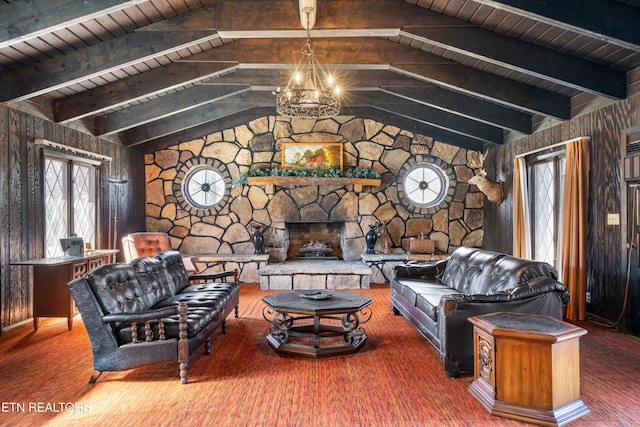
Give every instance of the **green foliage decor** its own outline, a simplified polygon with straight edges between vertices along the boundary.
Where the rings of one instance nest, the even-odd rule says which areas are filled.
[[[239,178],[233,181],[233,185],[243,185],[247,184],[247,178],[252,177],[283,176],[308,177],[318,178],[331,177],[362,178],[370,178],[375,179],[380,178],[381,174],[370,168],[355,168],[349,169],[343,172],[337,169],[315,170],[300,170],[276,168],[270,169],[255,169],[241,174]]]

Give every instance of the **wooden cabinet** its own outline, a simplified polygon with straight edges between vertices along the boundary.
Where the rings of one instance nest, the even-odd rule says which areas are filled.
[[[547,426],[564,425],[590,412],[580,397],[579,337],[588,332],[584,329],[550,317],[515,313],[493,313],[469,318],[474,327],[474,380],[469,388],[470,393],[479,400],[491,414]]]
[[[97,250],[82,256],[74,256],[37,259],[11,263],[12,265],[25,266],[32,266],[34,270],[33,281],[33,315],[34,329],[38,330],[40,317],[67,317],[68,329],[72,329],[75,306],[67,285],[70,281],[83,275],[97,267],[104,264],[114,262],[118,250]]]

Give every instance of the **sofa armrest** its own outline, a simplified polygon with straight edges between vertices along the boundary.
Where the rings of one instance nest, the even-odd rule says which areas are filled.
[[[456,294],[444,295],[442,299],[443,301],[447,300],[458,304],[467,302],[472,303],[488,303],[514,301],[528,298],[550,292],[556,292],[560,294],[560,299],[565,306],[569,300],[569,296],[566,286],[548,277],[537,277],[525,282],[523,282],[508,290],[498,292],[483,294]]]
[[[453,372],[473,370],[473,325],[468,321],[469,317],[482,315],[494,312],[513,312],[551,316],[558,319],[562,319],[562,307],[568,300],[568,294],[565,286],[549,277],[538,277],[522,283],[506,291],[484,294],[467,295],[461,294],[454,294],[444,295],[441,299],[438,311],[438,335],[440,339],[440,352],[446,372]]]
[[[444,272],[447,264],[447,260],[443,260],[430,264],[403,264],[399,265],[394,268],[394,274],[395,278],[400,279],[434,280]]]
[[[156,309],[137,312],[108,314],[101,316],[104,323],[116,322],[141,322],[163,318],[178,314],[179,305]]]
[[[196,281],[203,281],[205,282],[214,281],[231,277],[233,278],[232,281],[237,282],[238,278],[238,270],[236,269],[234,270],[226,270],[221,272],[211,273],[201,273],[193,274],[189,276],[189,280],[193,282]]]

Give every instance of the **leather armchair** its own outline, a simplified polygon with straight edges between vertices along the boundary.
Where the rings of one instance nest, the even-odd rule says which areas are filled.
[[[135,232],[123,237],[122,242],[125,261],[127,264],[137,257],[150,257],[162,252],[173,250],[170,238],[168,234],[161,232]],[[198,274],[200,270],[193,261],[191,257],[183,256],[183,263],[189,275]]]

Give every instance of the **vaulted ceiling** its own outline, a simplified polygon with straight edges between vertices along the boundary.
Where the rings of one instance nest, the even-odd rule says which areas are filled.
[[[502,0],[317,0],[317,21],[311,33],[317,61],[337,74],[345,91],[342,114],[370,118],[433,137],[450,144],[478,150],[576,116],[584,111],[628,97],[627,73],[640,66],[640,0],[572,0],[552,1]],[[247,122],[258,117],[275,114],[273,90],[287,82],[291,70],[298,61],[306,36],[298,15],[298,0],[92,0],[5,0],[0,3],[0,102],[84,131],[148,151]]]

